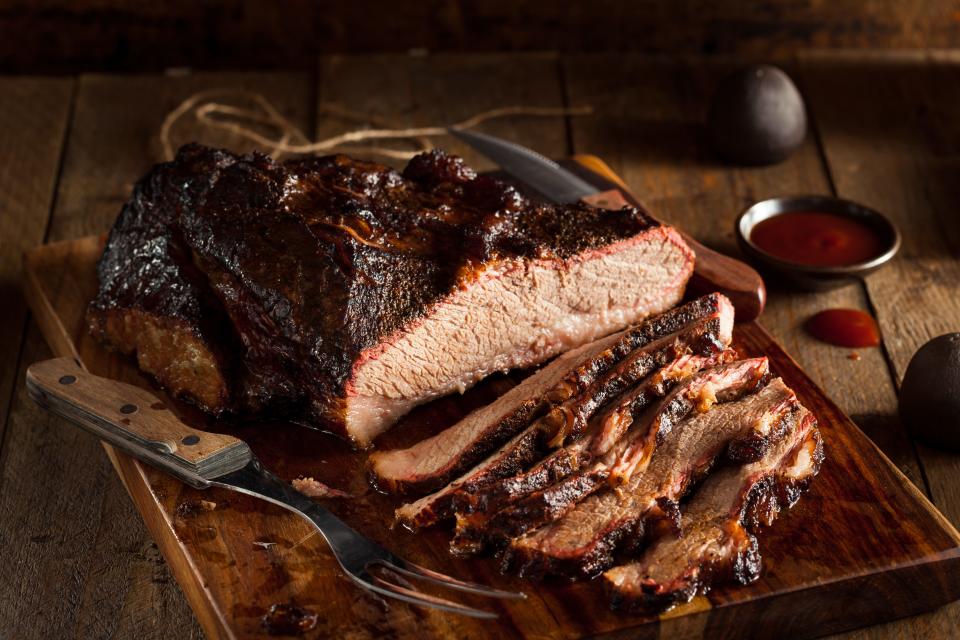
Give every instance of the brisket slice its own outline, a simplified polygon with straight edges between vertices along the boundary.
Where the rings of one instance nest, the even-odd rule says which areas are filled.
[[[650,463],[651,456],[669,435],[675,425],[693,413],[704,414],[716,404],[734,401],[745,395],[755,392],[769,381],[769,363],[766,357],[731,362],[696,374],[676,387],[657,406],[645,409],[634,400],[631,404],[632,417],[629,421],[630,426],[636,423],[638,427],[630,437],[622,438],[606,456],[609,461],[608,476],[610,484],[614,486],[625,484],[636,473],[642,473]]]
[[[705,474],[730,441],[743,437],[756,430],[767,430],[771,422],[794,419],[797,406],[795,394],[777,377],[757,393],[734,402],[718,404],[705,414],[696,415],[677,425],[655,452],[646,470],[633,476],[628,483],[615,489],[608,488],[586,498],[558,520],[511,541],[504,554],[504,567],[532,577],[548,574],[588,577],[605,569],[611,564],[614,552],[625,540],[642,538],[649,521],[675,521],[679,514],[677,505],[689,487]]]
[[[545,454],[544,441],[556,434],[552,425],[545,417],[534,422],[496,451],[464,474],[441,489],[414,502],[403,505],[396,512],[397,519],[410,529],[431,524],[452,515],[458,500],[466,498],[494,481],[517,474]],[[631,352],[628,359],[635,364],[629,368],[630,374],[641,377],[658,366],[662,366],[691,348],[708,354],[722,349],[730,339],[726,323],[717,317],[698,320],[677,332],[656,340]],[[580,398],[596,392],[596,385],[590,385],[582,394],[569,398],[565,404],[571,405],[581,402]],[[723,312],[723,318],[732,313],[732,309]],[[638,370],[639,363],[643,363],[644,370]],[[635,357],[638,353],[643,357]]]
[[[139,182],[110,235],[100,267],[100,289],[87,314],[91,331],[100,341],[137,355],[142,368],[167,387],[210,410],[283,415],[341,433],[363,447],[413,407],[438,396],[469,387],[492,372],[533,365],[674,306],[681,298],[695,258],[678,233],[635,208],[610,211],[579,204],[550,205],[531,202],[507,185],[476,174],[455,157],[436,151],[414,158],[403,172],[340,155],[275,161],[261,154],[240,156],[195,145],[182,148],[174,161],[157,166]]]
[[[596,417],[594,426],[596,431],[589,445],[589,453],[596,455],[603,455],[615,445],[633,423],[633,415],[638,415],[651,401],[651,391],[673,387],[675,383],[688,378],[694,374],[706,369],[737,360],[736,351],[729,349],[713,357],[707,359],[691,354],[687,354],[655,374],[646,384],[628,390],[606,406],[603,412]]]
[[[651,361],[653,351],[642,351],[641,347],[657,344],[679,333],[684,334],[679,346],[708,351],[730,343],[734,311],[727,299],[718,294],[711,294],[649,319],[637,326],[589,344],[562,355],[493,402],[476,410],[449,428],[408,448],[371,453],[369,464],[372,480],[378,488],[393,493],[409,494],[437,490],[479,462],[496,447],[551,409],[546,425],[553,425],[558,433],[579,430],[594,404],[644,375]],[[589,388],[584,402],[571,402]]]
[[[408,529],[414,530],[434,524],[452,515],[456,496],[461,491],[470,492],[497,480],[518,473],[541,457],[543,453],[540,444],[542,432],[534,425],[517,435],[460,478],[450,483],[440,490],[409,503],[404,504],[395,511],[395,519]]]
[[[579,439],[595,412],[612,399],[648,376],[658,367],[662,367],[670,362],[669,354],[675,359],[682,354],[693,356],[713,356],[724,351],[731,344],[734,311],[732,306],[725,306],[716,314],[690,324],[678,331],[635,349],[602,376],[577,395],[556,406],[542,419],[549,432],[548,447],[559,448],[565,443]],[[676,371],[668,375],[679,375]]]
[[[472,494],[458,495],[456,507],[465,514],[476,512],[494,513],[524,496],[538,490],[543,489],[570,475],[609,449],[596,450],[596,440],[599,436],[598,421],[594,419],[588,431],[579,439],[554,451],[527,471],[485,486]],[[655,399],[663,397],[673,385],[697,372],[735,359],[735,351],[728,349],[721,352],[706,356],[686,354],[663,367],[640,384],[645,403],[652,403]]]
[[[544,411],[543,407],[552,403],[578,381],[577,365],[585,359],[592,362],[601,357],[617,339],[615,335],[570,351],[558,357],[545,367],[527,378],[488,405],[478,408],[447,429],[408,448],[374,452],[367,458],[371,483],[380,490],[401,495],[421,493],[437,490],[475,464],[507,439],[524,429]]]
[[[823,459],[821,439],[812,414],[804,412],[797,428],[773,447],[759,461],[739,467],[723,468],[706,480],[682,511],[682,537],[664,536],[652,545],[639,561],[610,569],[602,575],[615,606],[653,611],[661,611],[707,591],[717,582],[731,580],[745,584],[759,577],[761,560],[754,534],[760,526],[769,526],[781,510],[793,505],[818,471]]]
[[[638,461],[630,464],[631,472],[642,473],[658,446],[668,441],[672,426],[683,420],[701,404],[701,397],[707,389],[711,399],[721,402],[730,402],[756,391],[767,379],[769,368],[766,357],[729,363],[696,374],[685,381],[635,423],[635,429],[603,456],[581,471],[572,474],[545,488],[531,493],[500,511],[478,513],[458,517],[456,534],[450,548],[459,555],[480,551],[484,540],[504,541],[559,518],[576,506],[580,501],[608,484],[626,456],[634,456]],[[713,405],[699,407],[702,414]],[[616,485],[624,482],[623,477],[616,479]]]

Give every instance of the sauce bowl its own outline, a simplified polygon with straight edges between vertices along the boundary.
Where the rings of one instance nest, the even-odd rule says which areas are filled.
[[[866,276],[890,261],[899,250],[901,243],[901,234],[895,225],[886,217],[874,210],[848,200],[827,196],[810,195],[775,198],[757,202],[742,213],[736,221],[735,232],[740,247],[749,258],[771,272],[806,290],[827,290],[850,284]],[[815,211],[853,218],[869,227],[880,238],[883,248],[879,254],[866,261],[842,266],[814,266],[795,263],[777,257],[759,248],[749,237],[757,224],[780,214],[799,211]]]

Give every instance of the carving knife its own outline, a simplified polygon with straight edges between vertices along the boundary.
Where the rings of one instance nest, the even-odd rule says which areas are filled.
[[[616,188],[605,190],[599,188],[555,162],[524,146],[490,135],[470,130],[451,128],[449,132],[495,163],[508,174],[533,188],[553,203],[573,203],[578,201],[602,208],[617,209],[626,206],[636,207],[646,212],[646,208],[624,189]],[[696,255],[695,272],[689,284],[690,289],[697,294],[719,291],[731,299],[736,310],[736,320],[743,322],[753,321],[762,312],[766,299],[766,291],[762,278],[752,267],[740,261],[717,252],[701,244],[682,231],[678,231]]]

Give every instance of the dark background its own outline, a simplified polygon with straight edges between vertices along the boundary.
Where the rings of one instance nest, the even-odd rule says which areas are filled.
[[[711,1],[662,0],[565,2],[561,0],[357,0],[250,2],[235,0],[184,0],[140,2],[113,0],[0,0],[0,73],[64,73],[80,71],[146,71],[185,66],[208,69],[312,68],[319,53],[404,51],[410,49],[474,51],[554,50],[563,51],[639,51],[651,53],[747,54],[775,59],[805,48],[856,48],[895,49],[957,46],[960,42],[960,0],[791,0]]]

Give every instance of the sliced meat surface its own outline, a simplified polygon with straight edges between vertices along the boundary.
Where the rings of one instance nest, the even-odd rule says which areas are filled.
[[[605,454],[614,443],[602,443],[598,420],[591,420],[592,426],[583,437],[553,452],[528,470],[500,481],[487,485],[476,492],[462,498],[458,506],[466,512],[482,512],[493,513],[524,496],[538,490],[543,489],[574,473],[597,456]],[[648,404],[664,396],[673,385],[697,372],[735,359],[735,352],[729,349],[719,353],[706,356],[687,354],[678,358],[647,378],[640,384],[643,400],[636,399],[637,392],[629,391],[639,406],[642,401]]]
[[[760,525],[769,526],[781,510],[791,507],[817,472],[823,459],[822,443],[813,416],[804,411],[797,428],[775,445],[758,461],[739,467],[730,467],[719,470],[706,480],[683,510],[681,537],[665,536],[656,541],[638,561],[608,570],[603,575],[604,582],[612,596],[615,606],[660,611],[705,592],[716,582],[731,580],[745,584],[758,578],[761,562],[755,532]]]
[[[722,352],[731,343],[733,310],[730,306],[719,313],[689,324],[677,331],[635,349],[605,373],[578,394],[553,408],[544,418],[544,423],[550,430],[549,448],[557,448],[567,442],[579,439],[595,412],[618,395],[653,373],[659,367],[663,367],[683,354],[693,357],[711,357]],[[667,376],[679,377],[682,371],[673,368],[663,373]],[[689,358],[685,361],[687,369],[692,366],[693,361]]]
[[[736,401],[718,404],[706,413],[695,415],[675,426],[654,452],[646,469],[615,489],[607,488],[584,499],[558,520],[512,540],[504,555],[504,567],[526,575],[560,574],[575,577],[590,576],[608,567],[612,561],[612,554],[625,539],[643,537],[646,523],[651,520],[675,521],[679,513],[677,505],[689,487],[707,472],[730,442],[749,435],[752,431],[769,431],[772,424],[794,419],[797,406],[796,395],[777,377],[758,392]],[[779,427],[782,434],[787,427]]]
[[[476,465],[465,474],[434,493],[399,508],[396,513],[398,521],[411,528],[424,526],[450,516],[457,501],[470,501],[470,496],[481,488],[497,480],[514,475],[545,454],[545,439],[556,437],[555,424],[546,416],[535,421],[505,445]],[[631,364],[628,374],[638,378],[667,363],[689,349],[696,349],[709,354],[723,349],[730,339],[729,333],[720,335],[727,330],[726,316],[733,311],[731,306],[729,313],[725,308],[721,315],[698,320],[665,337],[653,341],[632,351],[627,357]],[[596,386],[587,385],[587,390],[570,398],[560,406],[570,407],[566,412],[573,413],[582,396],[596,392]]]
[[[644,410],[660,389],[667,389],[701,371],[736,360],[737,356],[736,351],[729,350],[707,357],[690,354],[683,356],[656,373],[642,386],[638,386],[628,390],[608,405],[596,421],[596,433],[590,443],[590,454],[603,455],[617,443],[632,423],[632,416]],[[621,413],[627,413],[631,419],[624,419]]]
[[[711,294],[650,319],[635,327],[564,354],[490,404],[476,410],[449,428],[406,449],[373,452],[369,459],[371,477],[378,488],[394,493],[409,494],[437,490],[481,460],[498,446],[550,410],[540,428],[552,427],[557,433],[554,438],[580,429],[597,403],[648,373],[671,343],[682,353],[685,348],[707,353],[721,349],[731,342],[733,307],[721,294]]]
[[[404,504],[395,511],[395,520],[410,530],[414,530],[434,524],[453,515],[456,496],[462,491],[468,493],[497,480],[517,473],[539,459],[543,453],[540,444],[543,435],[535,425],[517,435],[461,477],[437,491],[412,502]]]
[[[618,340],[618,336],[613,336],[580,347],[560,356],[540,371],[526,378],[492,403],[477,409],[449,428],[408,448],[373,452],[368,460],[372,483],[379,489],[400,494],[421,493],[438,489],[482,458],[506,439],[528,426],[550,401],[577,381],[576,366],[585,358],[593,358],[603,353]]]
[[[702,403],[701,398],[706,391],[712,400],[728,402],[757,390],[770,372],[766,357],[729,363],[693,375],[636,422],[634,431],[615,444],[611,450],[584,469],[571,474],[548,487],[530,493],[498,512],[477,513],[458,517],[457,531],[450,548],[460,554],[479,551],[485,539],[504,540],[518,535],[561,517],[587,496],[610,483],[617,469],[622,468],[624,457],[643,458],[630,463],[631,473],[642,473],[658,446],[669,441],[670,429],[696,409],[704,412],[714,405]],[[617,477],[615,484],[622,484],[624,480]]]
[[[625,430],[636,423],[638,428],[632,430],[630,437],[618,441],[607,455],[604,462],[608,462],[610,483],[615,485],[624,484],[636,473],[641,473],[649,465],[652,453],[669,435],[675,425],[693,413],[706,413],[716,403],[728,402],[755,391],[765,383],[769,373],[769,361],[764,357],[737,361],[695,374],[672,390],[658,405],[644,410],[642,405],[638,405],[636,397],[630,404],[631,414],[629,420],[621,420],[621,424],[630,423],[619,428]]]

